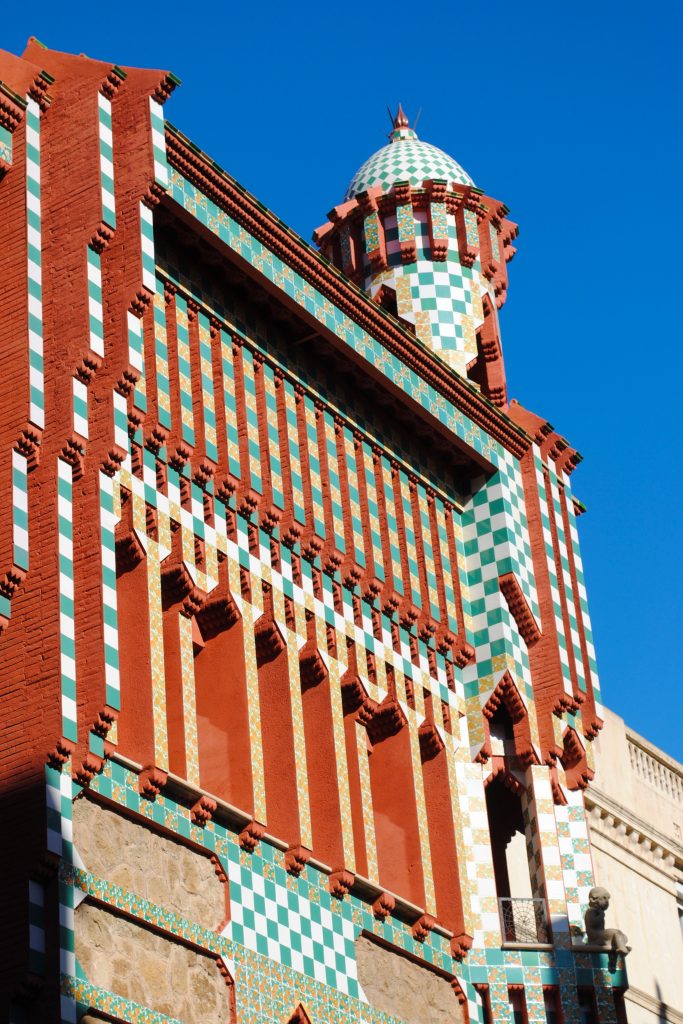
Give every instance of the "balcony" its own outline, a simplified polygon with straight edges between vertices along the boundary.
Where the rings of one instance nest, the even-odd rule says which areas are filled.
[[[547,945],[553,943],[547,915],[546,902],[544,898],[524,898],[502,897],[498,900],[503,942],[507,945],[511,944],[525,946]]]

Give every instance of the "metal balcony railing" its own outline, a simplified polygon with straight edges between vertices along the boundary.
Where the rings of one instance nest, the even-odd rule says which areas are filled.
[[[529,945],[542,944],[549,944],[552,940],[547,916],[546,901],[542,898],[526,898],[502,897],[498,899],[500,919],[504,942]]]

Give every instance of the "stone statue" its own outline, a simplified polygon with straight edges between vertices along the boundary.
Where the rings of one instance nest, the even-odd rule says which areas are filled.
[[[605,927],[605,913],[609,906],[610,894],[604,887],[593,887],[589,893],[589,907],[586,911],[584,918],[587,941],[589,945],[603,946],[615,953],[619,953],[625,956],[632,948],[627,942],[627,936],[618,929]]]

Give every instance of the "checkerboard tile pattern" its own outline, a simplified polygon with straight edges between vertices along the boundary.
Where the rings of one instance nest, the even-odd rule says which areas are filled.
[[[570,936],[572,940],[580,939],[583,934],[583,915],[588,905],[588,893],[594,884],[593,871],[585,812],[581,791],[566,791],[567,806],[554,806],[559,848],[566,899],[566,911]]]
[[[483,296],[490,292],[490,286],[482,275],[478,258],[471,267],[460,262],[455,216],[443,212],[444,234],[448,244],[447,261],[435,263],[432,257],[427,210],[399,207],[396,215],[388,214],[385,219],[385,232],[388,268],[377,274],[366,254],[364,288],[373,296],[383,284],[395,289],[398,315],[415,325],[417,336],[453,369],[464,375],[468,364],[477,356],[476,332],[484,321]],[[398,213],[408,210],[411,220],[411,236],[416,246],[416,260],[406,264],[402,260],[401,246],[407,229],[399,221]],[[493,305],[495,297],[490,293]]]
[[[297,879],[287,874],[272,848],[262,846],[264,860],[258,854],[242,856],[244,866],[240,863],[239,850],[230,846],[228,876],[230,881],[233,918],[226,928],[225,934],[249,948],[356,998],[361,994],[356,972],[354,946],[356,930],[353,920],[341,914],[341,904],[322,889],[316,894],[318,898],[312,902],[309,882],[304,878]]]
[[[524,505],[524,497],[519,467],[509,457],[503,467],[487,481],[482,480],[471,501],[464,509],[462,524],[476,662],[465,669],[463,675],[469,711],[470,741],[473,755],[477,754],[484,740],[481,709],[504,674],[509,671],[528,711],[532,740],[538,746],[538,732],[536,723],[528,653],[525,642],[499,588],[499,576],[514,573],[531,611],[540,627],[540,615],[533,573],[533,565]]]
[[[392,141],[372,155],[356,172],[344,196],[344,202],[370,188],[379,187],[386,192],[397,182],[409,181],[413,187],[421,187],[424,179],[444,179],[464,185],[473,185],[472,179],[455,160],[433,145],[422,141],[409,129],[392,132]]]

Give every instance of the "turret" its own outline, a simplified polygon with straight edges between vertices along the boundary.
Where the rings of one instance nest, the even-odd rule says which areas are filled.
[[[367,160],[354,175],[342,203],[329,212],[327,221],[313,236],[325,256],[415,334],[416,338],[453,370],[475,382],[493,403],[507,409],[507,395],[497,315],[505,300],[507,291],[507,263],[516,252],[512,244],[518,233],[517,225],[507,219],[507,206],[485,195],[456,161],[436,147],[419,139],[399,104],[388,143]]]

